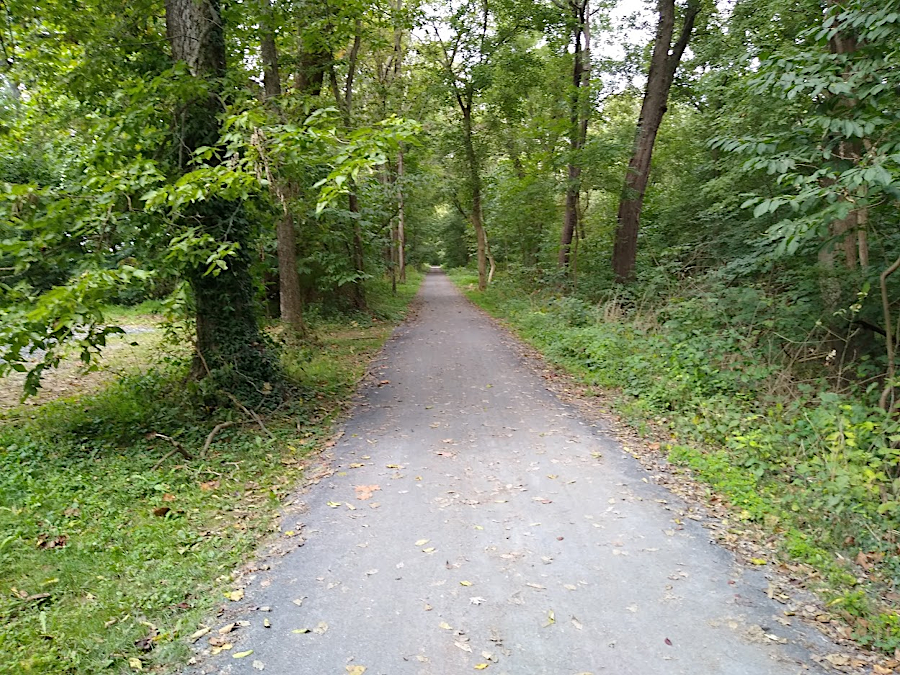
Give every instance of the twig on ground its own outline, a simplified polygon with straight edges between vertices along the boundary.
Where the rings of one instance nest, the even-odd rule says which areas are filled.
[[[157,470],[168,458],[177,453],[179,453],[187,460],[193,460],[193,456],[183,448],[181,444],[172,437],[158,433],[152,433],[150,436],[154,438],[160,438],[168,441],[172,443],[175,448],[165,455],[153,466],[151,470]]]
[[[224,429],[237,424],[235,421],[227,421],[216,425],[208,435],[200,452],[200,457],[204,458],[212,442],[217,434]]]
[[[244,406],[234,395],[227,393],[227,396],[246,414],[253,419],[268,436],[274,440],[277,440],[275,436],[266,427],[258,414]]]

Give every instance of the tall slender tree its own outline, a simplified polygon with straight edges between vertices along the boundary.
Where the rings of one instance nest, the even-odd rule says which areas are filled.
[[[674,0],[658,0],[658,12],[659,16],[645,92],[636,129],[632,155],[628,165],[618,211],[612,265],[616,279],[622,283],[632,280],[635,265],[640,217],[649,176],[653,151],[657,134],[667,107],[669,93],[679,64],[690,39],[695,20],[700,10],[700,0],[689,0],[684,10],[680,34],[673,46],[672,42],[676,21],[676,9]]]
[[[586,142],[591,110],[590,93],[591,63],[590,40],[590,0],[569,0],[564,3],[560,0],[554,0],[556,5],[567,12],[572,29],[573,61],[569,118],[569,155],[566,186],[565,207],[559,254],[559,264],[564,267],[569,265],[571,245],[579,224],[582,162],[582,152]]]

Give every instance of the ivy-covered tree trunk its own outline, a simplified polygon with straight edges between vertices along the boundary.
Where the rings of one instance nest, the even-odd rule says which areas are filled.
[[[256,319],[248,247],[250,228],[242,202],[212,197],[193,205],[183,215],[184,222],[211,236],[218,242],[230,242],[240,245],[235,254],[227,259],[227,268],[216,275],[207,274],[205,264],[188,273],[196,308],[196,352],[194,372],[197,377],[211,376],[216,387],[255,405],[277,387],[281,378],[277,359],[260,330]],[[215,146],[219,141],[222,81],[225,75],[225,41],[218,0],[166,0],[166,26],[173,59],[185,63],[193,76],[206,82],[205,93],[185,102],[179,114],[176,143],[182,171],[189,171],[192,153],[201,146]]]
[[[686,8],[681,33],[675,45],[671,43],[675,24],[675,9],[674,0],[658,0],[659,18],[645,92],[636,131],[633,153],[627,169],[624,186],[619,205],[612,264],[616,279],[621,282],[630,281],[633,275],[637,249],[637,239],[644,196],[648,181],[655,140],[667,107],[668,96],[676,71],[689,40],[699,8],[696,0],[691,0]]]

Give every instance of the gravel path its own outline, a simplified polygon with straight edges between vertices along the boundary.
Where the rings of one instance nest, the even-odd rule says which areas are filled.
[[[740,566],[729,552],[715,545],[699,522],[678,519],[679,500],[647,480],[645,471],[614,442],[549,393],[499,329],[464,300],[442,273],[431,273],[421,289],[419,314],[396,332],[342,437],[326,458],[331,471],[299,497],[305,507],[286,522],[284,541],[307,540],[245,578],[248,588],[240,609],[219,622],[250,621],[226,636],[235,646],[214,656],[199,655],[195,673],[256,673],[328,675],[453,675],[481,670],[498,675],[564,675],[612,673],[619,675],[774,675],[821,672],[809,655],[834,650],[818,632],[784,620],[781,605],[767,598],[765,572]]]

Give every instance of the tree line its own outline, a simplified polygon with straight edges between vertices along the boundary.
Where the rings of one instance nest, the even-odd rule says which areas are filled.
[[[115,328],[105,324],[101,307],[112,299],[164,297],[194,319],[194,377],[256,402],[278,393],[281,380],[276,349],[258,321],[262,315],[281,320],[285,334],[304,339],[304,306],[319,301],[364,311],[366,279],[385,274],[402,284],[407,264],[477,265],[479,288],[491,283],[498,268],[530,284],[588,298],[618,297],[625,309],[647,294],[695,282],[769,289],[793,307],[803,307],[802,322],[854,325],[859,351],[879,352],[883,407],[893,407],[897,256],[898,116],[899,2],[819,0],[656,1],[631,18],[630,9],[586,0],[453,0],[429,4],[403,0],[85,2],[76,13],[64,2],[29,4],[5,0],[0,181],[3,185],[0,255],[2,369],[26,370],[31,391],[67,343],[75,343],[88,361]],[[643,42],[623,38],[644,23]]]

